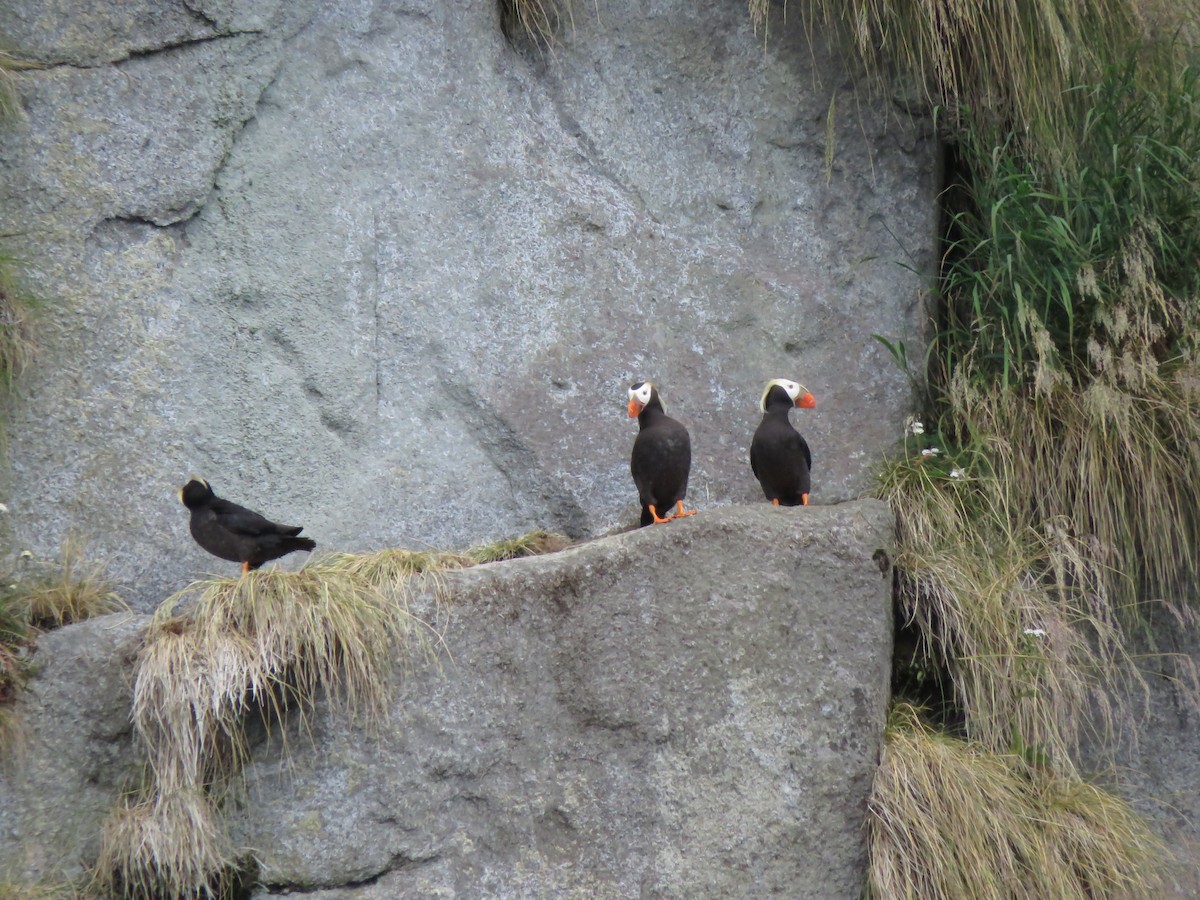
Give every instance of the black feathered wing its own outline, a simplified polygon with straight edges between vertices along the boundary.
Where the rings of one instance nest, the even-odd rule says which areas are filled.
[[[220,526],[233,533],[248,536],[278,535],[293,536],[298,535],[302,530],[302,526],[287,526],[272,522],[261,515],[232,502],[219,498],[214,498],[209,507]]]

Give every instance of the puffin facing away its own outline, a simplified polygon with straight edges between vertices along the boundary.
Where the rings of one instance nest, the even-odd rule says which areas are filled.
[[[684,511],[683,500],[686,494],[690,465],[690,439],[687,429],[680,423],[665,414],[656,387],[650,382],[639,382],[629,389],[628,416],[639,420],[639,431],[633,446],[630,468],[642,508],[640,527],[694,514],[696,510]],[[667,511],[675,507],[673,514]]]
[[[297,550],[310,551],[316,547],[314,540],[298,536],[303,526],[287,526],[273,523],[257,513],[224,499],[218,498],[205,479],[193,477],[178,492],[181,503],[190,510],[190,530],[194,539],[203,549],[220,558],[242,563],[242,573],[259,568],[262,564]]]
[[[750,449],[750,460],[752,471],[759,482],[767,499],[775,505],[791,506],[807,505],[810,488],[811,453],[806,442],[791,424],[788,417],[792,406],[811,409],[816,407],[815,398],[800,384],[784,379],[774,379],[767,384],[760,401],[763,417],[754,434]]]

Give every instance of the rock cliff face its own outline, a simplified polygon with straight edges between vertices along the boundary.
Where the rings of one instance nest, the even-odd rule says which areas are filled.
[[[507,42],[495,0],[240,2],[236,0],[0,0],[0,27],[12,48],[46,66],[21,78],[24,119],[0,130],[0,234],[12,234],[46,304],[39,333],[41,355],[10,412],[8,467],[0,495],[11,511],[0,523],[8,546],[51,556],[72,531],[110,566],[141,611],[201,572],[225,569],[191,544],[173,491],[194,471],[223,493],[281,521],[301,523],[323,547],[456,546],[544,527],[593,536],[637,517],[627,463],[633,428],[622,412],[627,383],[647,377],[661,384],[669,411],[690,426],[695,447],[691,497],[705,508],[758,498],[746,459],[760,388],[770,377],[794,377],[815,393],[820,406],[800,421],[815,455],[814,503],[855,497],[882,448],[898,436],[909,398],[906,381],[871,335],[919,340],[921,278],[933,259],[937,151],[927,123],[856,96],[836,54],[805,39],[800,16],[774,16],[768,34],[753,34],[744,4],[718,0],[581,4],[550,55]]]
[[[441,611],[445,652],[438,663],[417,660],[394,700],[391,722],[380,733],[364,734],[320,709],[310,734],[290,734],[291,765],[281,765],[279,733],[257,745],[247,769],[245,803],[229,809],[230,834],[262,861],[260,898],[303,889],[316,897],[379,898],[449,896],[726,897],[737,895],[857,899],[866,879],[863,817],[884,723],[891,659],[891,578],[882,576],[871,555],[891,541],[891,514],[878,502],[798,509],[739,506],[591,542],[545,557],[484,566],[446,576],[449,602]],[[57,871],[76,872],[94,858],[100,822],[140,763],[129,730],[129,667],[145,617],[107,617],[47,635],[38,651],[39,673],[19,703],[28,739],[0,781],[0,871],[31,877]]]

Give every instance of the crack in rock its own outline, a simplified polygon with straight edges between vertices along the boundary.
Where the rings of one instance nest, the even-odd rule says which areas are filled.
[[[330,890],[365,888],[374,885],[389,874],[414,870],[441,860],[441,854],[436,852],[423,856],[410,856],[404,853],[398,852],[391,855],[386,865],[378,871],[359,879],[338,883],[300,884],[264,882],[264,887],[272,894],[304,895]]]

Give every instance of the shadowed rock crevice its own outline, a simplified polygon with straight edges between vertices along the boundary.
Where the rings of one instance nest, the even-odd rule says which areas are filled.
[[[386,867],[377,872],[358,879],[341,883],[335,883],[308,885],[298,885],[283,883],[262,882],[262,887],[266,896],[284,895],[289,896],[298,896],[311,895],[326,891],[358,890],[376,885],[383,879],[395,873],[404,873],[439,862],[442,858],[436,854],[425,856],[411,857],[404,854],[395,854]],[[265,896],[259,892],[258,897]]]
[[[453,390],[443,389],[442,397],[446,407],[455,409],[490,461],[503,476],[519,504],[542,510],[542,515],[550,517],[546,529],[561,532],[574,540],[586,536],[588,529],[587,515],[568,489],[539,463],[534,449],[522,440],[516,430],[471,389],[470,378],[442,378],[440,384],[464,384],[465,388]]]
[[[250,30],[248,31],[231,31],[154,46],[136,49],[131,49],[125,57],[111,61],[118,68],[124,63],[140,61],[164,54],[168,54],[234,38],[246,36],[259,37],[267,33],[261,30]]]

